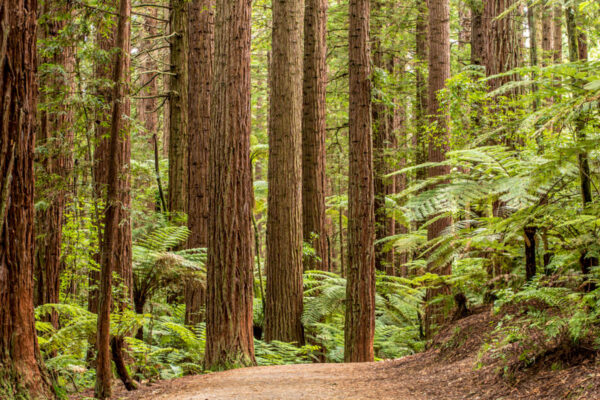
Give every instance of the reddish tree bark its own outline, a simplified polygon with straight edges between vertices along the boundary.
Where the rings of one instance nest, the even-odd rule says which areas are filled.
[[[553,49],[553,57],[554,63],[558,64],[562,62],[562,15],[563,17],[562,6],[559,4],[555,4],[553,11],[553,37],[552,41]]]
[[[0,96],[3,100],[0,104],[0,113],[2,120],[0,127],[0,305],[0,382],[0,398],[54,398],[48,378],[44,370],[39,352],[34,324],[33,298],[34,282],[34,162],[37,92],[36,67],[36,35],[37,27],[36,16],[37,2],[33,0],[8,0],[0,3]]]
[[[325,145],[326,133],[326,85],[327,77],[326,54],[326,34],[327,2],[323,0],[306,0],[304,23],[304,61],[302,127],[302,193],[303,237],[304,242],[311,243],[315,250],[319,260],[311,259],[305,263],[305,269],[313,269],[330,270],[328,237],[326,225],[325,203],[326,185],[326,149]]]
[[[207,271],[207,299],[205,367],[209,369],[222,369],[242,365],[251,365],[255,363],[252,323],[253,281],[253,242],[251,222],[253,197],[250,164],[250,66],[251,0],[217,0],[215,10],[215,56],[211,96],[211,130],[209,160],[209,204],[210,208]]]
[[[189,52],[188,21],[187,13],[189,4],[184,0],[170,0],[170,26],[171,36],[169,40],[171,44],[170,49],[171,78],[169,85],[169,135],[168,144],[169,172],[168,208],[173,218],[178,219],[187,212],[188,195],[187,191],[188,177],[188,94],[188,56]]]
[[[448,0],[429,0],[429,64],[428,91],[429,103],[428,112],[430,125],[433,129],[429,138],[428,162],[439,162],[444,160],[449,147],[448,114],[439,109],[441,105],[438,97],[439,92],[445,88],[446,81],[450,76],[450,43],[449,38],[450,24],[449,7]],[[452,222],[450,217],[440,218],[436,216],[437,219],[427,226],[427,240],[432,240],[442,235]],[[426,309],[425,333],[429,336],[432,322],[442,322],[444,317],[440,313],[439,307],[429,306]],[[442,275],[450,275],[452,265],[429,262],[428,271]],[[437,166],[428,168],[428,178],[444,175],[450,172],[450,166]],[[444,289],[427,290],[426,299],[430,300]]]
[[[547,6],[542,4],[542,62],[544,66],[551,64],[553,59],[553,21],[553,9]]]
[[[349,137],[350,145],[348,206],[348,246],[349,258],[347,274],[345,331],[345,343],[344,358],[346,362],[373,361],[374,355],[373,345],[375,322],[375,306],[374,227],[375,221],[371,121],[371,77],[369,40],[370,0],[350,0],[349,45],[349,85],[350,93],[349,116]]]
[[[417,0],[417,10],[415,40],[415,55],[417,64],[415,75],[416,98],[415,113],[416,132],[415,136],[416,156],[415,163],[418,165],[427,162],[427,139],[426,135],[427,123],[426,118],[428,98],[427,97],[427,63],[428,45],[427,41],[428,29],[428,9],[426,0]],[[416,180],[424,180],[426,176],[426,170],[421,168],[416,171]]]
[[[265,314],[265,337],[267,341],[277,340],[304,344],[304,337],[301,319],[303,306],[302,255],[302,171],[301,167],[302,113],[302,66],[303,18],[304,4],[302,0],[273,0],[272,4],[273,18],[270,90],[268,196],[267,235],[266,242],[267,248],[266,271],[267,276]]]
[[[409,141],[406,123],[406,104],[401,96],[395,99],[395,106],[393,111],[389,116],[389,123],[391,127],[391,147],[397,156],[397,160],[393,166],[393,170],[396,171],[406,167],[408,162],[407,157],[409,153]],[[388,253],[388,275],[393,275],[408,276],[406,264],[408,261],[408,255],[407,251],[397,252],[393,250]],[[400,193],[407,188],[408,177],[407,174],[399,174],[394,177],[391,193]],[[388,224],[388,235],[404,234],[408,232],[408,228],[401,223],[397,223],[394,218],[390,218]],[[398,59],[393,59],[389,67],[392,74],[399,78],[404,74],[404,67]]]
[[[506,72],[520,66],[522,57],[521,50],[523,47],[521,42],[522,38],[519,34],[519,30],[518,9],[510,12],[502,18],[498,18],[501,14],[514,5],[515,0],[490,0],[484,2],[482,18],[484,37],[484,50],[482,59],[482,63],[486,68],[486,75],[490,76]],[[502,76],[504,77],[495,78],[488,81],[491,91],[516,78],[509,76]]]
[[[210,100],[212,73],[214,29],[214,0],[196,0],[189,3],[188,17],[189,21],[189,54],[188,77],[189,81],[188,100],[188,123],[189,129],[188,140],[189,162],[188,185],[188,226],[190,233],[188,248],[206,248],[208,240],[208,220],[209,216],[208,189],[208,168],[210,128]],[[186,324],[193,325],[202,321],[201,307],[204,306],[205,291],[203,286],[195,279],[190,279],[185,283]]]
[[[157,134],[158,124],[158,114],[157,110],[158,104],[157,100],[158,90],[158,78],[157,63],[154,58],[156,55],[150,52],[152,48],[154,41],[150,39],[143,41],[140,47],[140,52],[146,52],[143,56],[141,63],[142,67],[142,74],[140,78],[141,95],[146,98],[137,100],[137,109],[138,117],[143,125],[145,133],[148,137],[148,142],[151,143],[153,135]],[[157,20],[158,14],[158,8],[151,6],[145,12],[150,15],[143,18],[143,22],[144,34],[151,38],[158,34]]]
[[[389,172],[387,154],[391,141],[391,127],[388,123],[389,115],[393,115],[393,111],[385,104],[381,96],[377,96],[372,106],[372,112],[374,183],[375,198],[374,202],[375,218],[375,240],[384,239],[388,234],[388,218],[385,207],[386,197],[392,191],[393,180],[385,177]],[[381,70],[386,69],[382,39],[382,5],[381,0],[375,0],[373,7],[373,12],[375,16],[373,26],[373,66]],[[375,245],[375,269],[385,271],[388,266],[387,254],[383,250],[383,244]],[[386,88],[380,87],[376,93],[381,93]],[[374,84],[381,85],[375,78]]]
[[[483,18],[483,4],[475,2],[471,6],[471,33],[470,37],[471,43],[471,64],[476,65],[482,65],[485,48],[485,36]]]

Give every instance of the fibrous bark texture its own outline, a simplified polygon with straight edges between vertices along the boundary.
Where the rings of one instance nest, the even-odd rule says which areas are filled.
[[[553,48],[553,57],[554,63],[562,63],[562,15],[563,17],[562,6],[559,4],[555,4],[553,11],[553,38],[552,42]]]
[[[485,35],[484,44],[484,49],[482,62],[486,69],[487,76],[491,76],[509,71],[519,66],[522,58],[521,50],[522,46],[522,38],[519,34],[519,26],[521,22],[519,15],[519,9],[514,10],[501,18],[498,18],[501,14],[514,5],[515,0],[489,0],[484,2],[482,18],[483,27],[483,31]],[[516,78],[509,76],[503,76],[488,81],[491,91]]]
[[[54,398],[50,383],[44,370],[38,348],[33,309],[34,271],[34,157],[37,96],[36,65],[36,18],[37,2],[33,0],[6,0],[0,4],[0,99],[0,113],[2,120],[0,127],[0,305],[0,394],[0,398],[32,398],[37,399]]]
[[[426,119],[427,107],[427,63],[428,45],[427,41],[428,31],[428,9],[426,0],[417,0],[417,14],[415,40],[415,54],[417,65],[415,74],[416,98],[415,110],[416,130],[415,138],[416,152],[415,164],[421,164],[427,162],[427,140],[426,135],[427,123]],[[421,168],[416,171],[416,180],[425,180],[426,170]]]
[[[483,4],[474,1],[471,7],[471,33],[470,37],[471,45],[471,64],[476,65],[482,65],[483,61],[485,46],[485,36],[483,18]]]
[[[407,166],[408,162],[408,156],[410,149],[406,120],[407,116],[406,104],[402,97],[398,96],[395,100],[395,106],[393,111],[389,116],[391,131],[391,147],[394,153],[397,154],[396,160],[392,167],[395,172]],[[408,252],[404,251],[398,252],[391,250],[387,255],[388,262],[387,271],[389,275],[408,276],[406,264],[408,261]],[[406,189],[408,185],[408,178],[407,174],[397,174],[393,179],[393,184],[389,193],[400,193]],[[400,222],[391,217],[388,222],[388,235],[403,234],[408,233],[408,228]],[[404,74],[404,67],[398,59],[394,58],[390,64],[390,73],[401,79],[401,75]]]
[[[429,66],[428,89],[429,105],[428,109],[429,121],[432,131],[429,138],[428,162],[439,162],[444,160],[449,147],[448,115],[440,109],[439,92],[445,88],[445,82],[450,76],[449,7],[448,0],[429,0]],[[450,217],[438,218],[426,227],[428,240],[432,240],[442,235],[452,222]],[[429,331],[432,320],[439,322],[443,320],[443,316],[439,316],[440,310],[436,307],[428,307],[425,324],[426,335]],[[428,268],[430,272],[446,275],[451,274],[451,264],[439,265],[430,261]],[[437,166],[428,168],[428,177],[444,175],[450,172],[449,166]],[[439,294],[440,290],[428,290],[427,295],[428,300]]]
[[[250,70],[251,0],[217,0],[215,10],[215,57],[211,95],[211,130],[209,160],[209,204],[210,208],[207,271],[207,298],[205,367],[209,369],[220,369],[255,364],[252,323],[253,281],[253,243],[251,219],[253,197],[250,164]]]
[[[369,0],[350,0],[349,45],[349,87],[350,91],[349,108],[349,146],[348,233],[348,246],[349,258],[347,274],[345,331],[345,345],[344,358],[346,362],[372,361],[374,356],[373,345],[375,320],[374,316],[375,306],[374,196],[371,121],[371,98],[369,32],[370,8]]]
[[[302,136],[302,76],[303,62],[302,57],[304,2],[300,0],[274,0],[272,4],[273,16],[271,71],[270,80],[269,155],[268,182],[267,248],[266,271],[267,277],[265,319],[265,337],[266,341],[277,340],[302,344],[304,340],[301,320],[303,304],[302,257],[302,170],[301,166]]]
[[[189,165],[188,182],[188,227],[190,231],[188,242],[188,248],[206,248],[208,240],[208,222],[209,214],[208,191],[208,171],[210,127],[210,94],[212,75],[214,28],[214,0],[196,0],[189,3],[188,17],[189,23],[189,47],[190,45],[188,75],[189,83],[188,97],[189,101],[188,118],[189,131],[188,136]],[[205,290],[196,279],[190,279],[185,283],[186,324],[195,324],[201,322],[203,316],[199,309],[204,306]]]
[[[186,213],[188,200],[187,190],[188,158],[188,59],[189,47],[187,11],[188,7],[188,2],[184,0],[172,0],[170,6],[170,29],[172,37],[169,39],[171,44],[170,49],[171,78],[169,88],[169,145],[168,149],[169,169],[168,209],[177,220],[182,213]]]
[[[544,66],[550,65],[553,61],[553,12],[552,8],[542,4],[542,61]]]
[[[386,198],[392,187],[392,179],[384,177],[389,171],[387,159],[388,148],[391,142],[391,131],[388,121],[388,116],[394,112],[383,102],[381,95],[377,95],[372,106],[373,134],[374,191],[375,195],[374,205],[375,215],[375,239],[380,240],[388,235],[388,218],[385,206]],[[382,22],[382,5],[380,0],[376,0],[373,4],[373,53],[373,68],[385,69],[384,51],[381,36],[383,31]],[[383,271],[387,268],[387,255],[383,250],[383,244],[375,245],[375,269]],[[385,89],[381,87],[376,93],[382,93]],[[375,85],[382,85],[379,81],[375,79]]]
[[[327,78],[326,55],[326,36],[327,0],[306,0],[305,4],[304,29],[304,61],[302,127],[302,192],[303,240],[314,247],[318,260],[313,258],[305,262],[305,269],[313,269],[330,270],[329,259],[329,250],[326,223],[325,204],[326,182],[326,149],[325,145],[326,133],[326,84]]]
[[[145,52],[141,61],[143,70],[140,79],[141,94],[144,98],[137,100],[137,109],[138,117],[142,123],[149,143],[152,141],[152,136],[157,133],[158,125],[158,114],[157,110],[158,104],[157,100],[158,90],[158,64],[155,59],[156,55],[151,52],[154,41],[151,39],[143,41],[140,50],[141,54]],[[158,33],[157,20],[159,7],[149,7],[147,13],[150,15],[143,18],[143,22],[144,34],[153,39]]]

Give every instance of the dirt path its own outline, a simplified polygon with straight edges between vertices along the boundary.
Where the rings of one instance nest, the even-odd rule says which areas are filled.
[[[142,385],[139,390],[128,392],[115,380],[114,399],[127,400],[342,400],[517,400],[600,399],[600,360],[589,359],[582,363],[557,370],[550,368],[516,374],[510,382],[499,377],[497,363],[481,368],[474,368],[478,363],[478,352],[490,328],[491,317],[489,312],[482,312],[464,319],[449,327],[436,338],[436,345],[428,351],[399,359],[374,363],[348,364],[309,364],[245,368],[210,374],[192,376],[154,383],[150,386]],[[94,393],[90,391],[71,398],[82,399]]]
[[[347,399],[364,400],[423,400],[464,399],[468,398],[468,385],[458,385],[470,371],[469,360],[442,366],[431,357],[421,354],[397,360],[374,363],[346,364],[309,364],[246,368],[204,375],[187,377],[158,383],[130,393],[119,391],[114,398],[130,400],[150,399],[155,400],[225,400],[235,399],[256,400],[298,400],[302,399],[329,400]]]
[[[374,363],[367,364],[317,364],[246,368],[173,381],[168,385],[159,387],[133,398],[151,398],[155,400],[183,400],[276,399],[296,400],[305,399],[416,399],[424,398],[411,395],[411,391],[401,383],[387,382],[382,386],[382,370]]]

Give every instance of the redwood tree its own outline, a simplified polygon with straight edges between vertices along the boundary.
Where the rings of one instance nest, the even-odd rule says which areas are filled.
[[[562,7],[559,3],[555,3],[553,11],[553,29],[552,33],[553,37],[552,41],[553,51],[553,60],[555,64],[562,63],[562,15],[563,17]]]
[[[185,0],[170,0],[170,66],[171,78],[169,84],[169,133],[168,146],[169,172],[168,209],[174,217],[178,217],[187,212],[188,136],[188,58],[189,50],[188,23],[187,12],[189,3]]]
[[[445,88],[447,80],[450,76],[450,43],[449,38],[450,24],[449,7],[448,0],[429,0],[429,46],[428,107],[429,123],[432,129],[428,142],[428,161],[434,163],[444,161],[446,153],[449,149],[449,139],[448,116],[440,107],[439,92]],[[427,228],[427,237],[430,242],[442,235],[452,222],[451,217],[434,216]],[[438,307],[428,306],[425,324],[426,334],[430,334],[431,321],[440,322],[443,318]],[[440,265],[430,261],[428,271],[442,275],[449,275],[451,271],[451,265],[446,263]],[[446,174],[450,172],[449,166],[437,166],[428,168],[428,177],[434,177]],[[428,290],[426,298],[429,300],[439,294],[442,289]]]
[[[522,38],[519,34],[519,25],[518,10],[513,10],[499,18],[501,15],[514,6],[516,0],[488,0],[483,2],[482,21],[482,29],[484,36],[482,63],[486,68],[486,75],[489,76],[507,72],[519,66],[522,58],[521,50],[522,46],[521,42]],[[491,90],[496,89],[515,78],[511,76],[503,76],[488,81]]]
[[[542,60],[544,67],[552,63],[553,57],[553,9],[546,4],[542,4],[542,49],[543,51],[542,56]]]
[[[151,51],[154,41],[151,39],[143,41],[140,47],[140,52],[144,54],[141,62],[143,70],[140,79],[141,94],[145,97],[137,101],[137,113],[141,123],[143,124],[146,135],[153,136],[148,141],[154,140],[158,127],[157,98],[158,94],[158,80],[157,63],[154,56]],[[157,20],[158,16],[158,7],[150,6],[147,11],[148,15],[143,18],[144,34],[151,38],[158,34]]]
[[[121,0],[120,4],[115,45],[118,49],[115,58],[113,73],[114,86],[113,90],[109,153],[108,151],[108,178],[101,257],[101,274],[98,304],[96,379],[95,394],[97,398],[104,399],[111,397],[111,382],[112,376],[110,342],[110,317],[112,298],[112,272],[118,271],[128,292],[127,296],[131,297],[131,280],[124,275],[123,267],[131,271],[131,248],[121,242],[125,239],[119,233],[122,226],[128,224],[128,215],[121,211],[124,209],[123,200],[128,197],[128,153],[129,132],[127,119],[129,102],[127,98],[127,74],[129,67],[130,41],[130,0]],[[116,338],[112,345],[114,355],[120,354],[120,340]],[[120,360],[115,360],[120,374],[123,373]]]
[[[348,204],[348,243],[349,259],[347,273],[345,330],[345,345],[344,358],[346,362],[373,361],[374,356],[373,345],[375,322],[375,298],[374,237],[374,195],[371,120],[371,77],[369,41],[369,30],[370,8],[369,0],[350,0],[349,44],[349,140],[350,144]]]
[[[276,340],[303,343],[303,329],[301,323],[303,301],[302,260],[301,145],[302,135],[302,71],[303,15],[304,4],[302,0],[272,0],[273,19],[270,85],[269,152],[268,185],[267,248],[266,271],[267,275],[265,319],[265,337],[267,341]]]
[[[34,325],[33,294],[34,286],[34,163],[37,96],[36,65],[36,33],[37,27],[36,14],[37,0],[7,0],[0,4],[0,83],[0,114],[3,122],[0,126],[0,303],[0,392],[0,398],[54,398],[51,385],[43,368]]]
[[[304,29],[303,101],[302,112],[302,196],[303,238],[304,242],[312,244],[316,252],[318,259],[312,258],[305,261],[305,269],[330,270],[329,246],[326,223],[325,204],[326,182],[326,149],[325,145],[326,133],[326,88],[327,76],[326,53],[327,0],[305,0]]]
[[[189,131],[188,138],[189,162],[188,185],[188,227],[190,231],[188,247],[193,248],[206,248],[208,240],[208,220],[209,216],[208,191],[208,163],[210,128],[210,92],[212,75],[214,14],[213,10],[214,4],[213,0],[196,0],[189,3],[188,17],[189,21],[189,62],[188,75],[189,82],[188,121]],[[186,324],[197,324],[203,319],[200,310],[204,303],[205,292],[202,285],[192,278],[185,284]]]
[[[96,61],[94,76],[99,83],[96,88],[96,94],[99,105],[95,111],[95,146],[93,158],[92,175],[94,206],[94,221],[98,237],[98,252],[93,256],[98,265],[101,261],[103,237],[103,213],[102,202],[106,196],[106,189],[108,182],[109,131],[110,105],[113,94],[110,86],[104,83],[110,81],[112,77],[112,60],[109,55],[114,46],[114,32],[109,31],[111,23],[105,21],[106,15],[97,21],[96,42],[100,55]],[[89,274],[88,310],[94,313],[98,313],[98,304],[100,275],[99,271],[92,269]]]
[[[471,52],[470,62],[474,65],[482,65],[485,46],[485,36],[483,18],[483,2],[471,2],[471,32],[470,36]]]
[[[426,119],[427,107],[427,62],[428,46],[427,42],[428,28],[428,9],[426,0],[417,0],[417,12],[415,32],[415,49],[416,65],[415,78],[416,94],[415,115],[416,131],[415,135],[416,155],[416,164],[421,164],[427,161]],[[416,171],[416,180],[422,180],[425,178],[426,171],[422,168]]]
[[[211,212],[209,218],[207,273],[207,298],[205,368],[218,369],[255,364],[252,324],[253,280],[253,242],[251,222],[252,204],[252,187],[250,163],[250,68],[251,2],[247,0],[217,0],[215,8],[215,42],[214,65],[211,95],[211,128],[209,158],[209,206]]]
[[[383,102],[380,94],[372,106],[373,131],[374,185],[375,201],[374,205],[375,213],[375,236],[377,240],[385,238],[388,234],[389,219],[386,212],[385,203],[387,195],[391,193],[393,180],[385,177],[389,171],[386,154],[391,142],[391,131],[388,120],[393,111]],[[382,40],[383,26],[382,4],[381,0],[375,0],[373,4],[373,66],[381,70],[385,68],[384,52]],[[383,244],[376,245],[375,266],[377,270],[385,271],[387,267],[387,255],[383,250]],[[380,85],[379,81],[375,79],[374,84]],[[382,93],[383,88],[379,88],[378,93]]]

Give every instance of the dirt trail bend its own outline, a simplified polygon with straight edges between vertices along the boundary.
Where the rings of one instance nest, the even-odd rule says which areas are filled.
[[[404,358],[399,360],[370,363],[335,364],[308,364],[245,368],[166,381],[128,393],[121,392],[117,399],[138,400],[144,399],[159,400],[262,400],[339,399],[382,400],[391,399],[398,400],[461,399],[468,398],[462,388],[467,385],[455,385],[453,381],[462,381],[465,377],[464,373],[471,368],[467,364],[453,363],[453,368],[442,371],[427,363],[423,363],[423,354]]]
[[[174,387],[161,387],[150,396],[154,400],[177,400],[274,399],[400,399],[419,399],[423,397],[414,397],[404,383],[385,382],[383,365],[374,363],[364,364],[313,364],[247,368],[209,374],[188,379],[182,379],[172,382]]]

